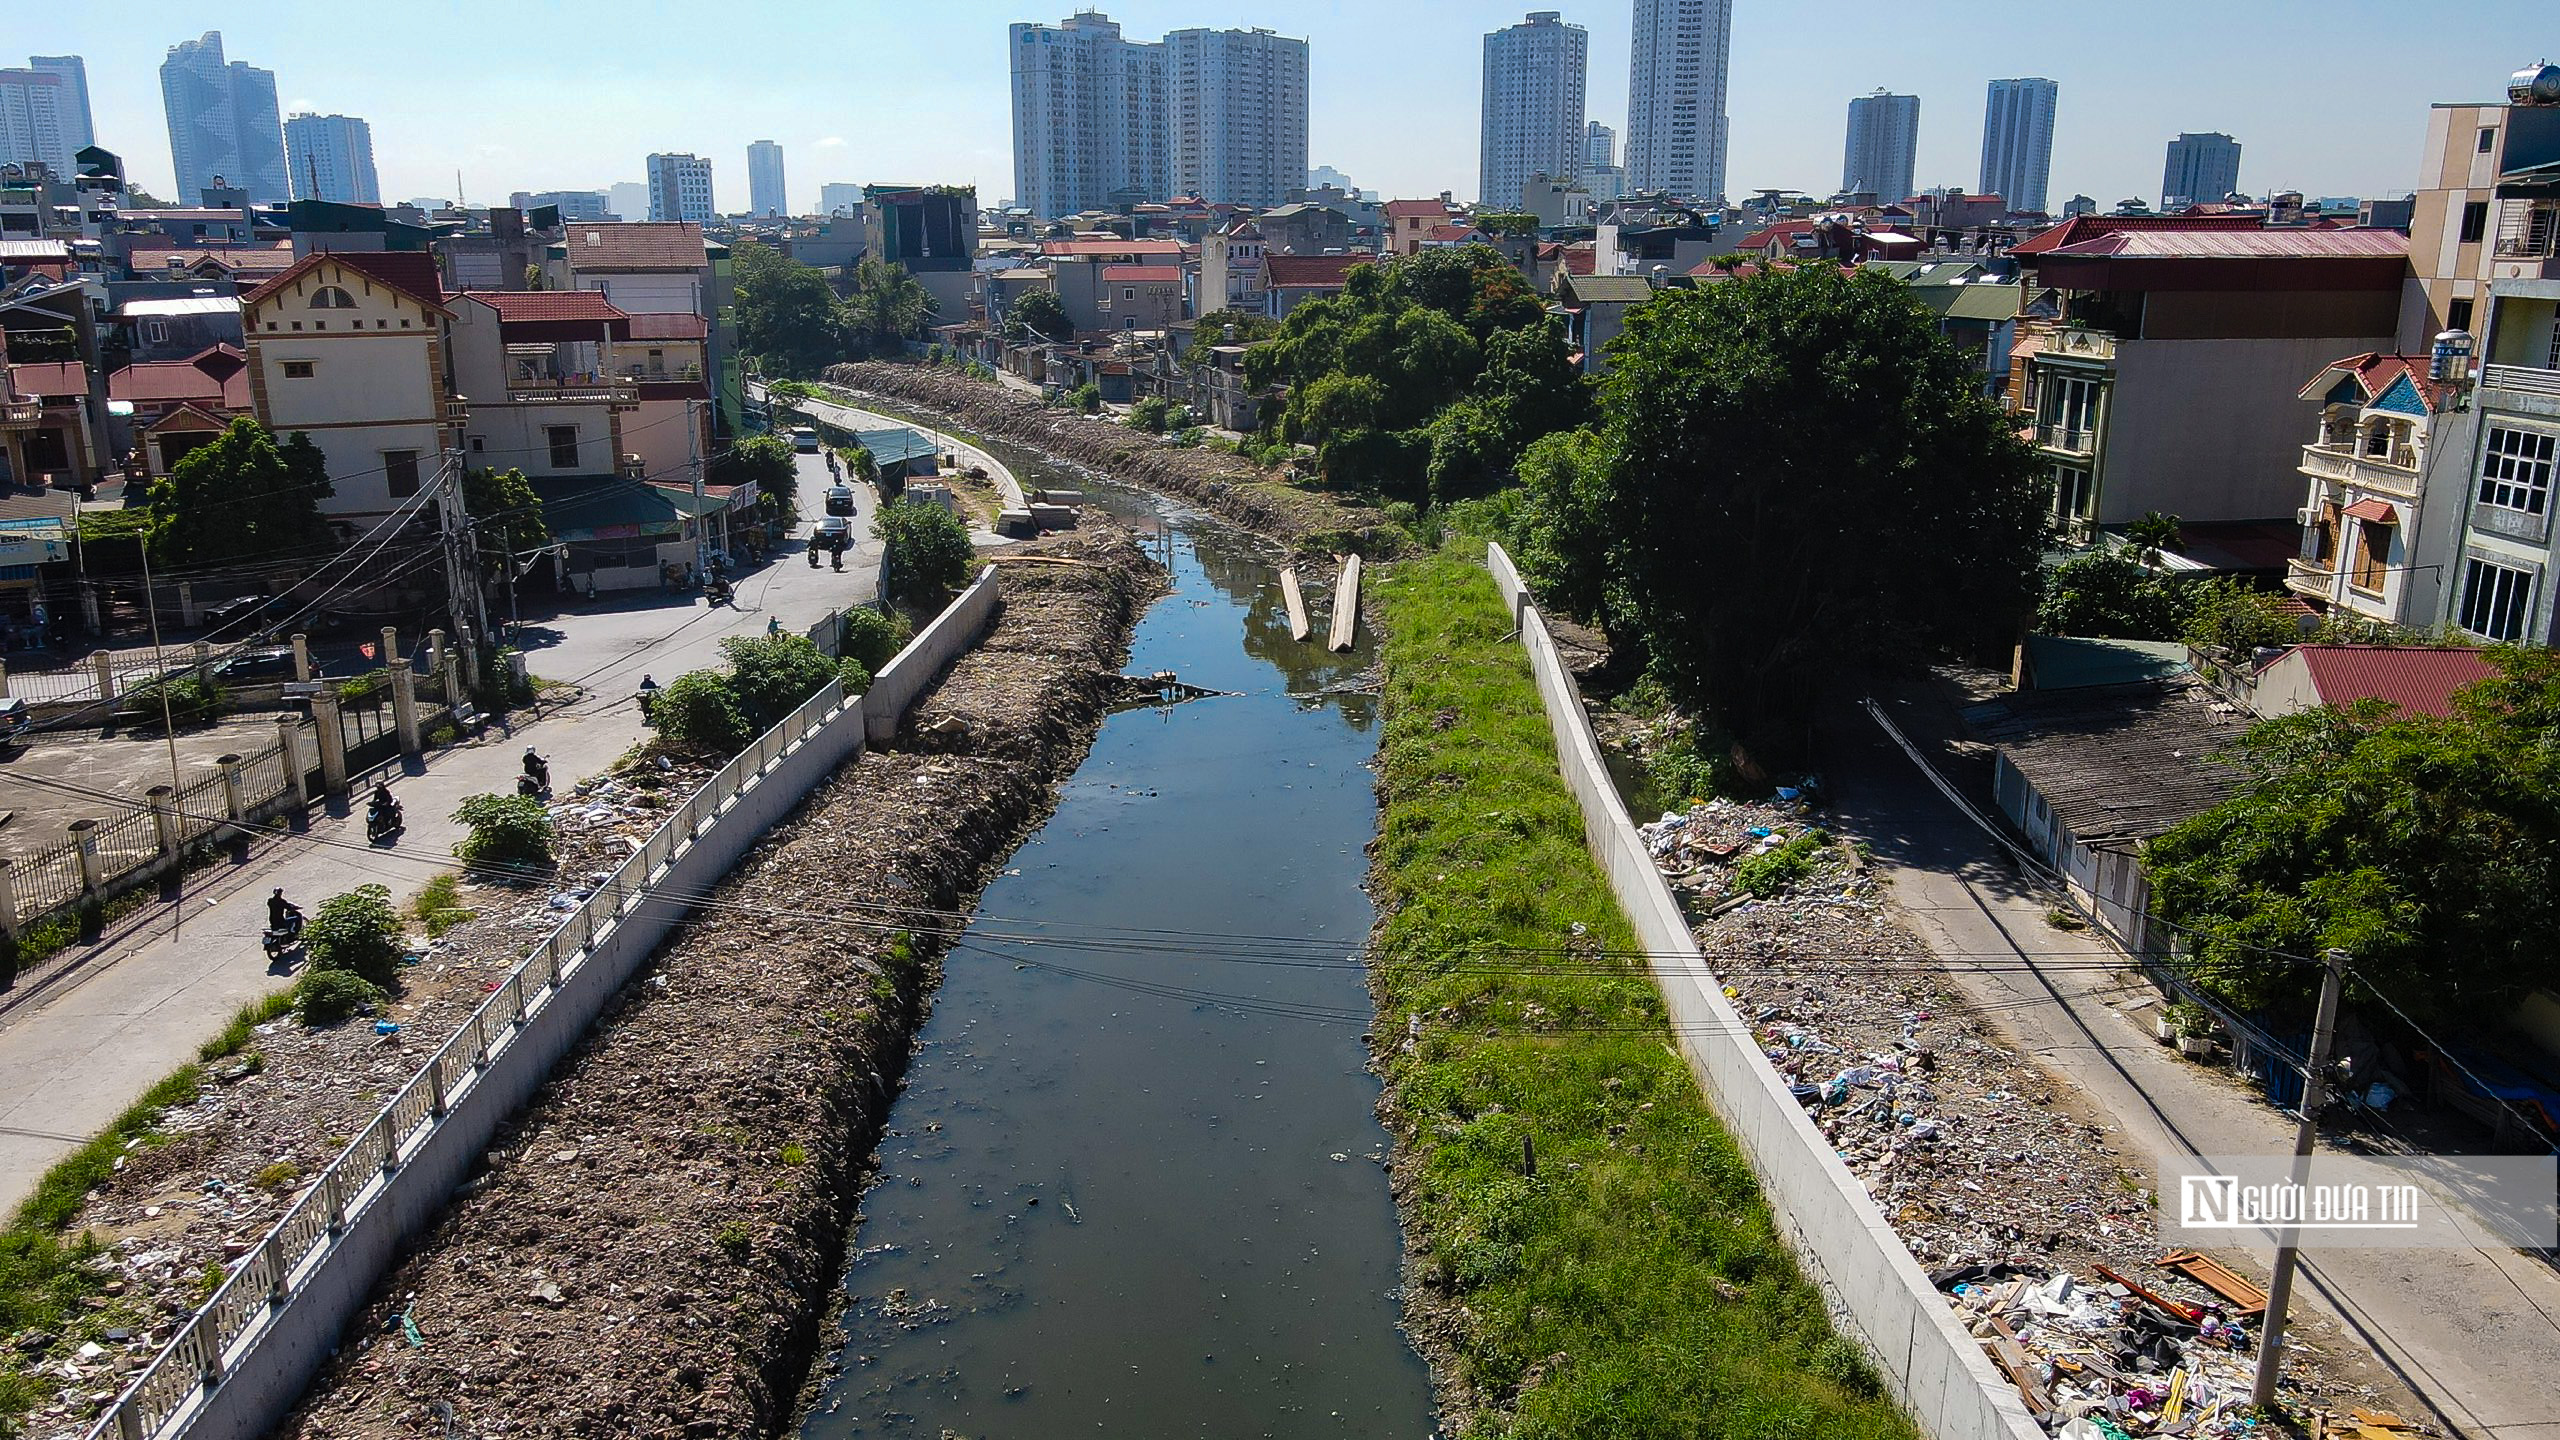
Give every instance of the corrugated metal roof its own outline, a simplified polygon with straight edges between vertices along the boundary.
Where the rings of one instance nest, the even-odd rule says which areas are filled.
[[[240,298],[236,294],[227,296],[193,296],[169,298],[129,300],[117,307],[116,314],[127,317],[165,317],[189,315],[238,315],[240,308]]]
[[[2483,653],[2471,649],[2414,647],[2308,645],[2299,649],[2314,686],[2324,704],[2341,705],[2368,698],[2382,699],[2407,712],[2440,716],[2450,713],[2453,692],[2496,672]]]
[[[70,251],[62,241],[46,239],[0,239],[0,261],[35,262],[68,260]]]
[[[2216,710],[2197,681],[2181,681],[2065,691],[2056,696],[2012,696],[1997,707],[1998,714],[1975,727],[2045,799],[2059,822],[2081,842],[2155,836],[2229,798],[2240,776],[2234,768],[2214,757],[2242,734],[2246,723],[2235,709]]]
[[[2190,670],[2185,645],[2174,641],[2150,641],[2034,635],[2025,639],[2026,665],[2032,690],[2044,692],[2138,683],[2164,679]]]
[[[1640,276],[1624,276],[1572,275],[1568,274],[1560,284],[1568,288],[1576,301],[1589,302],[1642,304],[1654,297],[1650,281]]]
[[[2398,257],[2407,254],[2408,238],[2396,231],[2377,229],[2322,230],[2302,229],[2118,231],[2054,249],[2051,256],[2137,259],[2174,258],[2292,259]]]

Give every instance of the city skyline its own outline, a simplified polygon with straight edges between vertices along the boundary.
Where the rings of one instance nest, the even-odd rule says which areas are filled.
[[[794,153],[791,208],[813,212],[820,184],[922,176],[975,185],[991,202],[1013,191],[1004,27],[1011,21],[1056,22],[1034,7],[962,4],[916,14],[869,5],[816,15],[747,0],[726,12],[751,31],[759,15],[809,32],[790,48],[713,42],[680,27],[616,33],[598,63],[570,66],[545,59],[596,42],[578,16],[458,0],[455,24],[505,24],[521,43],[477,54],[467,74],[378,71],[318,4],[244,5],[190,22],[152,21],[112,8],[37,16],[12,39],[34,54],[84,56],[97,142],[121,155],[142,188],[176,201],[156,70],[170,46],[219,27],[233,53],[275,72],[284,111],[360,111],[372,122],[385,197],[457,194],[483,205],[514,190],[605,189],[639,180],[646,152],[690,150],[738,167],[751,140],[770,137]],[[2480,5],[2418,52],[2355,43],[2356,19],[2398,24],[2401,13],[2370,0],[2320,6],[2288,1],[2243,9],[2171,4],[2137,34],[2099,37],[2100,17],[2057,16],[2068,41],[2037,67],[2072,93],[2054,127],[2051,204],[2080,191],[2107,205],[2130,195],[2157,201],[2162,142],[2180,132],[2228,131],[2248,140],[2250,188],[2397,196],[2414,186],[2428,104],[2495,97],[2507,73],[2535,56],[2537,10],[2505,0]],[[1410,19],[1335,0],[1219,10],[1151,0],[1106,10],[1134,36],[1201,26],[1265,26],[1306,39],[1317,56],[1310,85],[1309,156],[1388,196],[1469,190],[1478,138],[1462,97],[1479,83],[1481,35],[1521,19],[1520,1],[1439,3]],[[1914,183],[1972,188],[1980,160],[1973,99],[2017,62],[1983,54],[1931,7],[1865,17],[1853,28],[1806,33],[1775,9],[1740,0],[1733,16],[1728,189],[1826,187],[1837,174],[1841,107],[1875,86],[1918,95],[1943,117],[1922,136]],[[1630,2],[1562,8],[1589,35],[1588,117],[1617,128],[1625,149]],[[949,102],[929,123],[908,99],[842,85],[840,56],[849,46],[889,69],[933,74]],[[550,96],[543,113],[583,117],[573,132],[544,125],[522,106],[529,88]],[[664,101],[688,84],[717,92],[721,105],[696,113]],[[2183,17],[2225,41],[2206,51],[2170,42]],[[2362,144],[2337,143],[2351,120]],[[2375,113],[2398,118],[2377,134]]]

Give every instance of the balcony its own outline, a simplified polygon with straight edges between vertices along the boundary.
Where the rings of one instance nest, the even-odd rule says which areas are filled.
[[[2116,337],[2106,332],[2075,328],[2059,330],[2045,337],[2039,353],[2056,357],[2096,361],[2112,361],[2116,354]]]
[[[2483,388],[2504,390],[2560,399],[2560,370],[2527,366],[2490,364],[2482,367],[2480,382]]]
[[[2303,447],[2301,472],[2316,479],[2340,483],[2409,500],[2417,499],[2419,476],[2414,455],[2405,453],[2390,457],[2361,455],[2349,444],[2316,443]],[[2407,464],[2393,463],[2402,460],[2412,462]]]
[[[2092,428],[2046,423],[2035,426],[2035,442],[2041,448],[2059,453],[2084,457],[2094,454],[2098,431]]]
[[[41,400],[32,399],[0,401],[0,429],[28,429],[40,427],[44,418],[44,410]]]
[[[614,377],[617,381],[632,382],[700,382],[704,377],[703,367],[697,363],[654,365],[629,364],[615,368]]]
[[[2328,561],[2298,557],[2288,558],[2285,585],[2290,592],[2309,599],[2327,601],[2334,595],[2335,574]]]

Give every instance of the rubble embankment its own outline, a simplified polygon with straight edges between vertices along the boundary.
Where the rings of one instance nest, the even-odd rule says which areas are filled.
[[[1293,485],[1238,455],[1204,447],[1181,447],[1100,418],[1051,407],[1000,382],[974,379],[955,371],[903,363],[865,362],[833,366],[825,373],[828,383],[935,413],[954,424],[1041,450],[1132,484],[1179,496],[1301,552],[1353,551],[1374,557],[1394,553],[1401,535],[1378,509]]]
[[[739,865],[629,986],[527,1111],[510,1123],[448,1212],[386,1280],[282,1435],[344,1437],[435,1433],[664,1436],[774,1433],[787,1424],[836,1283],[865,1168],[945,945],[990,869],[1047,809],[1054,781],[1074,767],[1113,695],[1135,613],[1158,579],[1124,532],[1098,525],[1038,547],[1066,563],[1010,568],[994,628],[917,706],[905,742],[846,765]]]
[[[1707,801],[1655,818],[1638,829],[1690,917],[1698,947],[1763,1050],[1968,1327],[2054,1429],[2087,1417],[2143,1433],[2256,1434],[2248,1409],[2258,1315],[2179,1269],[2167,1267],[2144,1157],[2123,1154],[2103,1117],[1966,1001],[1937,958],[1899,917],[1888,886],[1855,846],[1824,834],[1809,798],[1790,788],[1768,802]],[[2279,1400],[2297,1413],[2386,1406],[2421,1415],[2414,1398],[2329,1319],[2297,1298]],[[2258,1267],[2237,1251],[2209,1257],[2246,1276]]]

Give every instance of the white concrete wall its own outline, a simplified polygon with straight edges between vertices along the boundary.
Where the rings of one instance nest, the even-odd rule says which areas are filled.
[[[1681,1051],[1709,1102],[1755,1171],[1784,1241],[1822,1290],[1841,1329],[1864,1346],[1895,1395],[1933,1440],[2040,1440],[2043,1434],[2017,1394],[1960,1326],[1896,1233],[1755,1046],[1750,1028],[1726,1001],[1694,943],[1688,924],[1631,823],[1608,774],[1570,674],[1507,555],[1490,545],[1487,562],[1516,617],[1557,746],[1562,775],[1585,816],[1586,840],[1649,956]]]
[[[989,564],[969,587],[875,676],[863,699],[869,738],[875,742],[893,739],[909,707],[953,659],[987,628],[999,601],[995,567]]]

